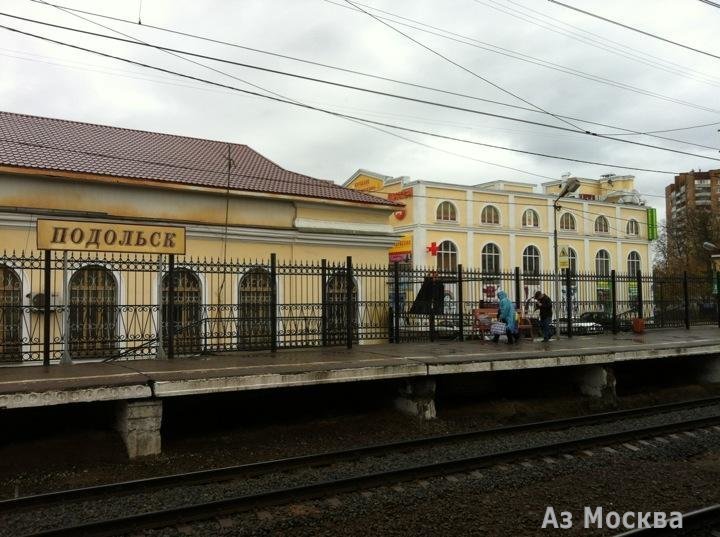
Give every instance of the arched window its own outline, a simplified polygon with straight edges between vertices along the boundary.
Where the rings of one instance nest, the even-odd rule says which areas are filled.
[[[639,234],[639,225],[636,219],[631,219],[627,222],[626,231],[627,235],[634,236],[638,236]]]
[[[594,228],[596,233],[609,233],[609,226],[608,219],[604,216],[598,216],[595,221]]]
[[[569,269],[572,274],[577,274],[577,256],[576,251],[572,248],[568,247],[567,249],[569,265]]]
[[[13,270],[4,265],[0,265],[0,362],[21,360],[22,316],[22,287],[20,278]]]
[[[528,209],[524,211],[522,218],[522,225],[525,227],[539,227],[539,215],[534,209]]]
[[[455,272],[457,269],[457,246],[451,241],[447,240],[440,243],[437,255],[437,270],[441,272]]]
[[[610,255],[606,250],[602,249],[597,252],[595,260],[595,264],[596,274],[605,276],[610,274]]]
[[[457,222],[457,213],[456,208],[454,204],[448,201],[443,201],[438,205],[436,213],[436,220],[440,221],[444,221]]]
[[[489,224],[496,225],[500,224],[500,217],[498,209],[492,205],[487,205],[482,209],[481,214],[481,224]]]
[[[333,345],[343,344],[347,342],[347,321],[348,317],[347,306],[347,277],[346,272],[338,272],[329,278],[326,285],[326,302],[323,313],[325,321],[326,344]],[[353,332],[353,340],[358,341],[358,307],[357,286],[354,280],[351,292],[352,310],[350,314]]]
[[[576,221],[574,216],[571,213],[567,212],[561,215],[560,222],[560,229],[567,231],[572,231],[576,230]]]
[[[540,255],[539,251],[536,247],[531,245],[526,247],[523,252],[523,272],[526,274],[539,274],[540,270]]]
[[[75,357],[95,358],[113,355],[117,341],[116,325],[117,321],[117,283],[111,271],[101,266],[90,265],[77,270],[72,276],[69,283],[69,302],[70,332],[69,347],[71,355]]]
[[[199,278],[193,271],[183,268],[174,268],[173,273],[173,317],[175,325],[174,340],[174,349],[177,354],[186,354],[197,353],[202,350],[201,341],[202,328],[200,323],[202,312],[202,300],[200,282]],[[167,323],[169,316],[168,302],[169,296],[169,285],[170,281],[169,274],[164,274],[162,281],[162,300],[164,325],[162,333],[163,339],[167,340]]]
[[[627,271],[630,276],[635,276],[641,268],[641,259],[639,253],[635,251],[629,253],[627,261]]]
[[[483,273],[498,274],[501,268],[500,248],[495,243],[488,243],[483,248],[481,254],[481,267]]]
[[[238,347],[243,350],[252,349],[266,349],[271,347],[271,281],[269,272],[260,266],[247,270],[240,280],[238,292]]]

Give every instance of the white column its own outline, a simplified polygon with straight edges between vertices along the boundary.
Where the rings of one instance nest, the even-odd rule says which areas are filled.
[[[617,228],[615,233],[616,239],[616,253],[615,270],[619,272],[625,272],[627,267],[625,266],[622,251],[622,239],[624,236],[623,222],[620,220],[621,216],[621,211],[620,207],[615,207],[615,224]]]
[[[512,271],[518,265],[517,263],[519,258],[516,253],[516,235],[514,232],[510,232],[509,237],[509,265],[507,268]]]
[[[427,243],[426,229],[427,221],[427,209],[426,188],[424,184],[417,184],[414,188],[413,207],[414,221],[416,226],[413,232],[413,265],[416,267],[427,265],[426,247]]]
[[[466,214],[467,222],[466,224],[468,228],[466,240],[467,244],[467,250],[465,266],[468,267],[474,267],[479,266],[475,258],[474,249],[474,231],[475,226],[474,207],[474,192],[469,189],[466,192],[466,203],[467,207]]]
[[[591,260],[590,247],[590,240],[587,238],[585,238],[584,241],[583,265],[583,270],[587,272],[593,270],[593,266],[591,263],[595,260]]]
[[[516,249],[516,236],[515,232],[516,226],[516,216],[515,195],[511,193],[508,197],[508,203],[507,220],[504,224],[509,231],[509,251],[505,258],[505,262],[509,264],[508,269],[513,270],[518,264],[518,259]]]

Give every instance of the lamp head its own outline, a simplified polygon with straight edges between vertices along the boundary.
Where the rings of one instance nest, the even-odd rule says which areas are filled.
[[[707,242],[704,242],[702,246],[705,250],[710,251],[716,251],[720,249],[714,244],[710,242],[706,241]]]
[[[560,198],[566,196],[571,193],[575,192],[580,186],[580,181],[574,177],[570,177],[564,184],[562,188],[558,197]]]

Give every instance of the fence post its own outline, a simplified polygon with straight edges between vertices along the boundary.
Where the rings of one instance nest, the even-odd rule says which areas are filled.
[[[271,352],[276,353],[278,345],[277,314],[277,258],[276,253],[271,253],[270,262],[270,326]]]
[[[63,251],[62,272],[62,295],[63,299],[62,314],[62,322],[63,344],[62,353],[60,361],[60,365],[68,365],[73,363],[70,351],[70,322],[69,299],[69,281],[67,277],[68,253],[67,251]]]
[[[521,305],[521,296],[520,273],[520,268],[515,266],[514,273],[514,284],[516,300],[516,310],[520,311]]]
[[[464,308],[463,299],[463,283],[462,264],[458,264],[457,270],[458,280],[458,294],[457,298],[458,302],[459,333],[459,340],[460,342],[464,341],[464,325],[463,306]]]
[[[346,265],[346,345],[348,349],[352,349],[353,339],[353,305],[352,294],[354,281],[353,278],[352,256],[347,256]]]
[[[683,284],[684,306],[684,314],[685,328],[689,330],[690,328],[690,314],[689,301],[688,278],[687,271],[684,271],[683,276]]]
[[[613,268],[611,271],[611,291],[612,313],[612,330],[613,334],[618,334],[617,311],[617,285],[616,272]]]
[[[643,312],[643,299],[642,276],[642,272],[639,268],[636,273],[637,294],[637,298],[638,318],[642,319],[644,317]]]
[[[716,307],[717,311],[717,315],[718,327],[720,327],[720,271],[716,273],[715,287],[716,289],[716,299],[717,305]]]
[[[429,315],[429,320],[430,342],[435,342],[435,302],[434,298],[435,292],[436,276],[431,276],[431,288],[429,306],[430,306]]]
[[[571,271],[569,268],[565,270],[565,277],[566,299],[567,332],[567,337],[571,339],[573,335],[572,318],[572,301],[571,286],[572,282],[571,277]]]
[[[168,254],[168,287],[167,310],[167,352],[169,360],[174,358],[174,343],[175,325],[174,296],[175,287],[174,276],[174,272],[175,254]]]
[[[400,343],[400,287],[399,266],[399,262],[395,261],[393,264],[393,281],[394,285],[393,308],[394,343]]]
[[[167,357],[165,353],[163,341],[163,325],[166,321],[163,311],[163,287],[162,283],[163,277],[163,255],[159,253],[157,263],[156,299],[158,306],[158,318],[156,330],[156,337],[157,341],[156,354],[156,359],[164,359]]]
[[[43,274],[44,278],[44,286],[43,290],[44,296],[43,313],[44,311],[43,324],[44,337],[43,344],[43,366],[50,366],[50,345],[51,341],[50,328],[50,319],[51,309],[50,305],[51,293],[51,250],[44,250],[44,270]]]
[[[665,328],[665,307],[663,295],[663,283],[661,278],[657,286],[658,291],[659,299],[658,297],[660,308],[660,324],[661,328]]]
[[[327,323],[328,315],[327,292],[327,260],[322,258],[321,263],[321,342],[322,346],[327,346]]]

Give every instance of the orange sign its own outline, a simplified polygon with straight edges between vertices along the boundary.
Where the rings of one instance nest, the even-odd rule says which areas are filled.
[[[383,186],[383,180],[377,179],[361,176],[351,184],[352,188],[359,191],[375,191],[381,189]]]
[[[389,249],[389,254],[407,254],[412,252],[412,235],[403,235],[398,242]]]
[[[402,190],[398,192],[388,194],[388,200],[393,201],[413,197],[413,190],[411,187]]]

